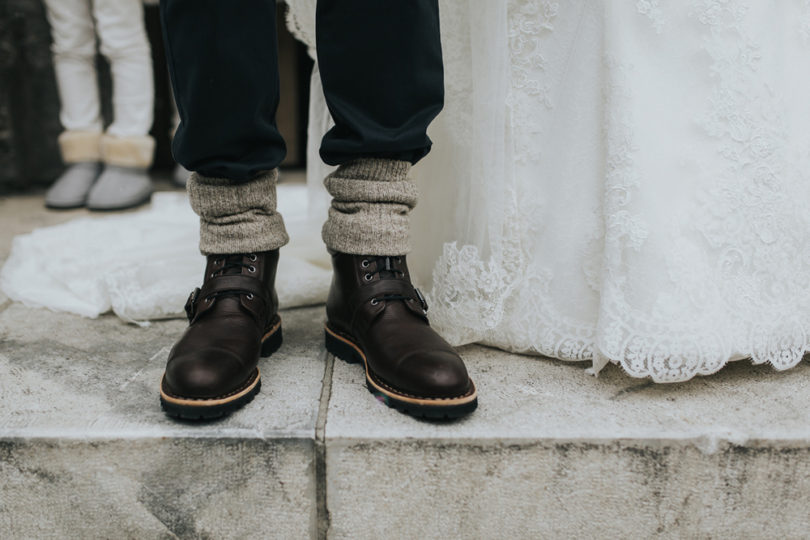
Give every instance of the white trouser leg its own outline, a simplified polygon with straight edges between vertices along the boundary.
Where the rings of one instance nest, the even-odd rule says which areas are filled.
[[[53,43],[52,50],[56,76],[61,103],[60,120],[65,130],[70,131],[101,133],[102,129],[97,78],[95,67],[95,33],[89,0],[45,0],[47,15],[51,27]]]
[[[108,134],[117,137],[147,136],[153,122],[154,84],[150,48],[145,30],[142,0],[93,0],[93,13],[100,42],[101,53],[108,59],[111,68],[113,91],[113,121],[107,130]],[[64,2],[67,0],[49,0],[53,2]]]

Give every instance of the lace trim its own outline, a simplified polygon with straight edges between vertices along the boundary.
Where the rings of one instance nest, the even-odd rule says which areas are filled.
[[[693,3],[688,15],[706,29],[703,45],[713,86],[700,125],[708,137],[717,141],[720,161],[728,166],[698,193],[688,226],[670,230],[669,252],[660,263],[666,273],[653,277],[667,284],[650,302],[639,303],[634,261],[650,255],[651,228],[636,210],[643,186],[635,156],[639,151],[635,138],[633,67],[614,53],[605,56],[605,192],[597,211],[604,221],[595,223],[581,270],[589,287],[598,296],[598,318],[576,317],[553,300],[561,278],[538,262],[528,239],[538,227],[537,212],[520,188],[505,181],[504,225],[492,255],[484,256],[477,246],[447,243],[433,270],[433,288],[429,294],[435,325],[455,344],[479,341],[509,350],[593,362],[596,371],[609,359],[634,376],[670,383],[716,372],[729,361],[749,356],[754,363],[768,363],[779,370],[796,366],[808,348],[808,296],[801,286],[810,278],[809,254],[802,247],[810,232],[810,224],[799,206],[810,199],[803,167],[784,167],[798,159],[784,153],[789,146],[783,111],[788,110],[757,71],[763,54],[744,28],[750,12],[744,1],[700,0]],[[552,95],[554,67],[544,53],[544,36],[550,35],[561,7],[555,2],[510,2],[509,29],[512,81],[508,104],[515,161],[532,164],[537,158],[534,143],[544,127],[538,123],[537,103],[550,110],[556,105]],[[657,33],[664,32],[664,10],[657,0],[640,0],[636,10],[650,19]]]
[[[639,13],[649,18],[656,33],[661,34],[664,27],[664,23],[663,12],[660,6],[660,0],[638,0],[636,4],[636,8]]]

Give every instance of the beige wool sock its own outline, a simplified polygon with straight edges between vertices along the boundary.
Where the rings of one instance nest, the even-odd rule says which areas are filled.
[[[383,255],[394,256],[407,254],[411,250],[410,239],[409,214],[417,202],[418,194],[416,185],[407,178],[411,165],[408,161],[373,158],[364,158],[345,163],[325,179],[324,183],[328,192],[333,197],[327,220],[322,231],[322,237],[327,247],[338,252],[359,255]]]
[[[206,177],[194,172],[189,179],[187,185],[191,207],[200,218],[200,250],[204,255],[215,254],[229,254],[258,252],[278,249],[287,243],[289,239],[281,216],[276,210],[276,185],[278,177],[278,169],[265,172],[249,182],[237,183],[227,179]]]

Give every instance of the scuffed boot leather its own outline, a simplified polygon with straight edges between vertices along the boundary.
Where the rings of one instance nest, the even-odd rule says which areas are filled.
[[[256,254],[208,255],[203,287],[193,290],[186,304],[186,310],[190,323],[184,334],[171,350],[160,390],[162,406],[168,415],[185,419],[207,419],[222,416],[249,402],[260,389],[259,358],[269,356],[280,347],[282,339],[280,318],[277,313],[278,302],[274,286],[278,257],[278,249]]]
[[[477,391],[461,359],[454,349],[430,327],[426,316],[427,306],[423,296],[411,284],[405,257],[365,256],[332,253],[334,274],[327,305],[326,345],[329,352],[348,362],[364,362],[368,389],[389,406],[418,417],[439,419],[460,417],[473,411],[477,405]]]

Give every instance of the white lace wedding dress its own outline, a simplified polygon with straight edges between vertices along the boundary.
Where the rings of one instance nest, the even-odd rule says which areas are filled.
[[[662,381],[680,381],[719,370],[729,360],[747,357],[783,370],[798,363],[807,349],[810,326],[810,59],[810,1],[763,2],[758,0],[442,0],[441,9],[446,85],[446,108],[430,128],[435,150],[414,170],[422,195],[414,216],[416,253],[409,260],[430,293],[432,321],[453,344],[481,342],[514,351],[593,362],[596,371],[609,361],[620,364],[630,375]],[[291,25],[305,42],[313,44],[315,0],[291,0]],[[314,76],[310,141],[315,144],[328,125],[328,117]],[[309,177],[316,195],[324,171],[313,169]]]
[[[729,360],[748,357],[784,370],[798,363],[807,349],[810,326],[810,108],[810,1],[767,2],[736,0],[507,0],[441,0],[446,86],[446,108],[430,128],[435,150],[413,170],[422,195],[414,216],[415,253],[408,258],[417,279],[429,293],[431,320],[453,344],[481,342],[514,351],[592,362],[596,372],[609,361],[620,364],[630,375],[675,382],[718,371]],[[115,311],[133,320],[178,312],[187,291],[197,281],[199,261],[164,245],[158,253],[137,252],[138,263],[148,265],[122,280],[130,287]],[[310,108],[310,163],[317,164],[317,144],[330,124],[316,71]],[[328,201],[321,184],[325,168],[313,165],[308,172],[309,230],[323,219]],[[290,0],[290,26],[308,45],[314,43],[314,0]],[[188,265],[188,285],[176,293],[154,289],[164,264]],[[16,246],[0,278],[7,295],[25,300],[10,283],[21,284],[25,250]],[[319,269],[317,234],[294,235],[290,254]],[[279,290],[295,299],[296,284],[281,267]],[[126,299],[146,298],[156,305],[131,307]],[[321,299],[329,278],[320,275],[321,291]],[[111,225],[94,229],[102,239]]]

